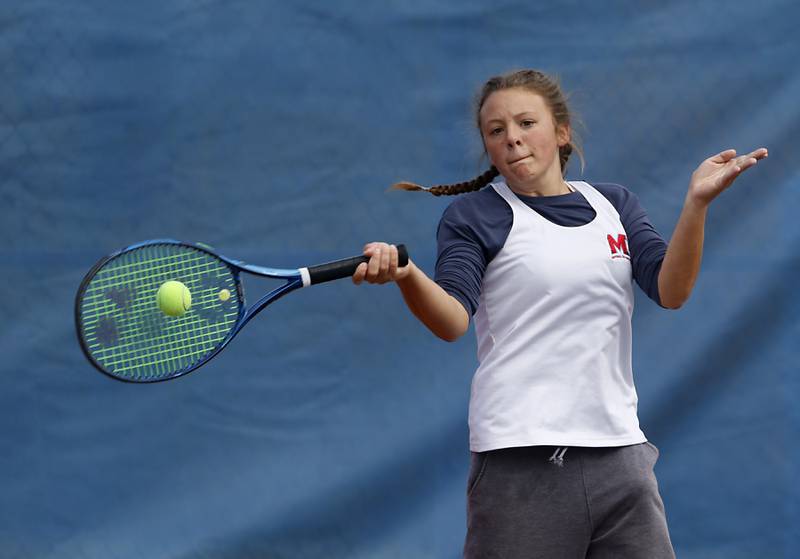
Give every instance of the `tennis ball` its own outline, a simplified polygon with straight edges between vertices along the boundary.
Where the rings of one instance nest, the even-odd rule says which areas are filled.
[[[229,299],[231,294],[229,290],[227,289],[222,289],[218,294],[219,299],[224,302],[228,300]]]
[[[191,306],[191,294],[188,288],[182,283],[178,281],[167,281],[161,285],[157,293],[157,303],[162,312],[169,316],[178,317],[183,315]]]

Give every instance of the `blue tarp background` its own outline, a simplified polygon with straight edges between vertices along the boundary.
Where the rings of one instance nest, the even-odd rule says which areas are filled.
[[[800,152],[800,44],[796,32],[800,11],[797,2],[489,2],[485,1],[285,2],[160,0],[72,2],[0,2],[0,263],[4,280],[0,308],[0,558],[459,558],[465,529],[465,490],[468,459],[466,412],[476,350],[472,332],[452,345],[436,340],[406,311],[396,287],[331,283],[288,296],[252,322],[217,360],[181,380],[146,386],[120,384],[96,373],[82,357],[73,327],[73,297],[83,275],[100,256],[142,239],[168,237],[209,243],[228,256],[275,267],[296,267],[359,253],[364,243],[376,239],[407,243],[417,264],[432,274],[437,220],[449,200],[385,190],[400,178],[431,184],[468,179],[486,168],[471,111],[473,95],[488,76],[531,66],[559,75],[584,125],[585,173],[572,163],[570,177],[622,183],[636,192],[667,239],[678,217],[690,174],[701,160],[725,148],[769,147],[771,157],[743,176],[709,211],[703,269],[691,301],[678,312],[663,311],[637,292],[634,363],[643,430],[662,451],[657,470],[677,553],[682,558],[789,558],[800,554],[798,369],[800,248]]]

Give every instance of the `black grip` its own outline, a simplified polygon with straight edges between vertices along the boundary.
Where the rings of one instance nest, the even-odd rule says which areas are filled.
[[[364,263],[369,261],[369,257],[362,255],[313,266],[308,268],[310,279],[310,284],[312,285],[352,276],[359,264]],[[408,263],[408,253],[404,244],[397,245],[398,255],[398,267],[405,267]]]

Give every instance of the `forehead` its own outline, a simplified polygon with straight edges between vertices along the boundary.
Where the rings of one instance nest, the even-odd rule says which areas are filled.
[[[480,111],[480,122],[483,123],[495,119],[503,120],[521,113],[532,113],[538,115],[549,113],[549,109],[543,97],[537,93],[521,88],[511,88],[493,92],[485,101]]]

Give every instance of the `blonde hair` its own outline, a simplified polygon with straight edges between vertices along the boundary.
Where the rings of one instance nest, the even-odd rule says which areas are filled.
[[[484,85],[476,98],[475,114],[477,126],[480,132],[480,111],[490,95],[497,91],[515,88],[525,89],[541,96],[545,101],[553,116],[556,125],[571,126],[571,114],[564,94],[557,79],[537,70],[525,69],[490,78]],[[425,191],[436,196],[458,194],[480,190],[500,174],[493,165],[489,170],[474,179],[458,183],[428,187],[405,181],[394,184],[391,188],[411,191]],[[566,175],[566,167],[572,153],[576,151],[583,165],[583,155],[580,146],[571,134],[570,142],[559,148],[559,159],[562,175]]]

